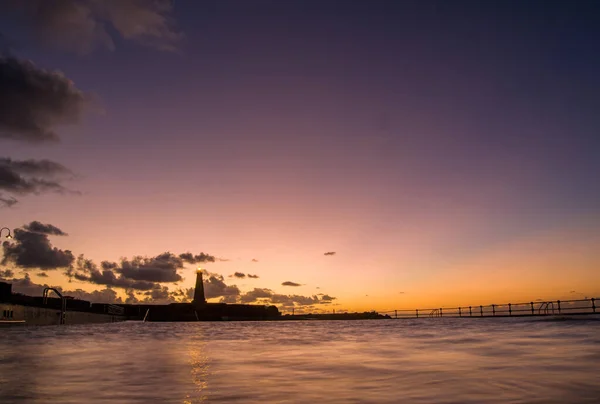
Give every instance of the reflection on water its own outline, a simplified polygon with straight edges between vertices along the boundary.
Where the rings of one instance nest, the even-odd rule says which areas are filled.
[[[58,327],[0,329],[0,402],[5,403],[197,403],[201,402],[356,403],[600,403],[600,320],[588,318],[569,321],[543,321],[532,319],[441,319],[372,321],[339,321],[207,323],[122,323]]]

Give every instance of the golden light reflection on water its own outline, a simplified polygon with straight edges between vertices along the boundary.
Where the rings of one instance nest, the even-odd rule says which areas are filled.
[[[196,387],[194,397],[188,394],[183,401],[183,404],[193,404],[202,401],[206,401],[208,398],[208,381],[210,374],[210,369],[209,358],[206,352],[206,344],[203,342],[193,342],[187,345],[187,352],[188,362],[190,369],[191,380]]]

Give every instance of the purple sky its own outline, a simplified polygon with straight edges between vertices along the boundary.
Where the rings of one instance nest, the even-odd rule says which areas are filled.
[[[64,35],[44,36],[52,17],[60,21],[76,9],[13,8],[1,13],[2,32],[19,60],[29,59],[40,69],[59,70],[95,102],[75,125],[56,127],[60,143],[30,142],[0,137],[0,155],[16,160],[48,159],[67,166],[79,178],[63,183],[83,195],[49,193],[16,195],[19,204],[0,210],[3,225],[15,228],[35,220],[60,227],[69,237],[51,237],[52,244],[100,262],[138,255],[155,256],[163,252],[204,252],[230,260],[207,264],[207,268],[245,291],[267,287],[275,293],[311,296],[321,291],[337,297],[336,304],[352,309],[381,309],[437,302],[485,303],[490,299],[537,298],[599,293],[600,174],[600,75],[600,11],[597,2],[440,1],[179,1],[162,15],[170,15],[168,28],[124,5],[97,11],[96,26],[85,19]],[[60,269],[48,272],[51,281],[66,288],[91,290],[105,287],[77,280],[68,285]],[[185,279],[178,287],[192,286],[194,265],[178,269]],[[260,274],[259,280],[226,278],[236,271]],[[90,38],[72,33],[100,25],[107,27]],[[148,30],[139,37],[133,27],[140,25]],[[282,281],[300,283],[291,292]]]

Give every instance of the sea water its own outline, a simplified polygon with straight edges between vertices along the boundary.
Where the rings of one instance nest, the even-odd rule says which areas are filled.
[[[0,403],[186,403],[215,402],[267,403],[600,403],[600,320],[583,315],[577,318],[461,319],[439,319],[339,321],[148,323],[134,322],[92,325],[0,328]]]

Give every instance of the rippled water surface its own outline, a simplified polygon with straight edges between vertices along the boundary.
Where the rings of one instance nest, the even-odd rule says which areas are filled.
[[[444,319],[341,321],[181,323],[145,323],[133,322],[98,325],[62,326],[0,329],[0,403],[196,403],[200,402],[287,403],[600,403],[600,320],[588,318],[564,321],[541,319]]]

